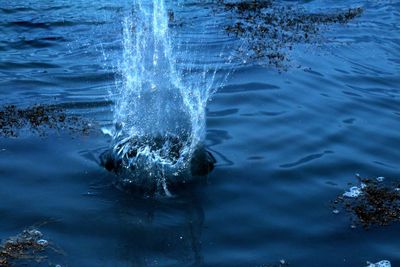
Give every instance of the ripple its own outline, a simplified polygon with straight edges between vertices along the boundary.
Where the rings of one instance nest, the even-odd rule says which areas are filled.
[[[6,8],[2,7],[4,8],[0,8],[0,12],[2,12],[6,14],[12,14],[22,12],[34,11],[34,9],[26,7],[18,7],[10,8]]]
[[[235,108],[233,109],[227,109],[219,111],[213,111],[208,113],[208,116],[213,117],[223,117],[231,115],[238,113],[239,109]]]
[[[343,123],[348,124],[352,124],[357,120],[354,118],[348,118],[350,119],[346,119],[342,121]]]
[[[56,36],[52,37],[45,37],[33,39],[23,39],[15,41],[0,41],[0,45],[5,45],[7,49],[16,49],[37,48],[45,48],[59,45],[59,42],[64,42],[67,40],[63,37],[59,36]]]
[[[246,83],[244,84],[239,84],[227,85],[219,89],[218,93],[236,93],[250,91],[270,90],[276,90],[280,89],[280,87],[272,84],[262,83]]]
[[[18,21],[12,21],[4,23],[4,22],[0,24],[0,26],[5,27],[9,27],[14,28],[16,27],[30,29],[44,29],[48,30],[53,27],[68,27],[82,25],[99,25],[107,23],[103,21],[69,21],[65,20],[61,21],[43,22],[36,22],[30,21],[20,20]]]
[[[281,168],[290,168],[298,166],[309,162],[320,158],[327,154],[331,154],[335,152],[332,151],[324,151],[323,153],[315,154],[310,155],[303,158],[293,163],[291,163],[280,165]]]
[[[250,117],[257,117],[261,115],[262,116],[274,117],[282,115],[286,113],[286,111],[275,112],[271,111],[259,111],[261,112],[253,113],[245,113],[241,114],[241,116]]]
[[[22,63],[6,61],[2,61],[4,62],[0,62],[0,69],[8,70],[23,69],[31,69],[44,68],[48,69],[53,68],[57,68],[61,67],[60,65],[43,62],[26,62]]]

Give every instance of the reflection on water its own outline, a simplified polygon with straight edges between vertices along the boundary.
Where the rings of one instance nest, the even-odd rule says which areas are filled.
[[[156,266],[162,263],[169,266],[201,266],[203,262],[202,247],[202,232],[204,228],[205,215],[202,205],[202,200],[197,189],[199,185],[193,185],[185,188],[181,188],[181,193],[179,197],[168,199],[157,199],[151,198],[145,199],[122,193],[108,187],[101,189],[94,189],[93,193],[100,199],[106,198],[113,204],[109,206],[108,216],[112,216],[112,227],[111,231],[115,233],[115,246],[108,243],[103,244],[105,250],[109,249],[115,253],[119,262],[128,264],[126,266]]]

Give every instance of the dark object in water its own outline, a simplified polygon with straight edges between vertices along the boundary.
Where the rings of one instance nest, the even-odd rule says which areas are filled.
[[[188,160],[190,163],[183,166],[178,161],[183,161],[182,154],[185,147],[181,139],[175,136],[158,136],[156,137],[134,137],[102,153],[100,157],[101,165],[110,172],[114,172],[117,176],[117,186],[123,189],[137,187],[149,192],[157,190],[160,180],[166,184],[164,185],[172,186],[188,182],[195,176],[205,176],[213,170],[216,161],[212,154],[208,151],[202,145],[198,145]],[[151,166],[149,170],[148,165],[144,165],[138,155],[138,151],[146,147],[151,152],[159,153],[159,159],[170,164],[167,166],[155,161],[153,166]],[[128,144],[129,149],[122,155],[117,155],[116,151]],[[163,149],[164,145],[168,143],[168,149]],[[163,176],[165,177],[157,177],[157,175]]]
[[[66,130],[72,133],[77,133],[85,135],[90,133],[92,124],[77,115],[73,115],[67,114],[65,110],[60,107],[53,105],[36,105],[25,108],[19,108],[14,105],[8,105],[0,109],[0,136],[9,137],[18,137],[20,130],[27,129],[31,132],[38,134],[42,136],[46,134],[46,130],[52,129],[57,131]]]
[[[52,246],[47,240],[43,239],[43,234],[39,230],[32,228],[21,231],[21,233],[16,236],[10,237],[0,244],[0,266],[10,267],[13,266],[31,266],[35,263],[47,263],[48,266],[54,266],[49,260],[46,251],[50,249],[51,250],[59,254],[62,252],[60,250]]]
[[[353,216],[352,220],[354,225],[357,224],[361,224],[364,228],[368,228],[372,226],[385,226],[400,221],[400,184],[387,184],[377,181],[377,179],[370,179],[366,178],[361,180],[362,185],[360,189],[361,190],[359,196],[350,198],[342,195],[338,196],[334,202],[335,206],[340,204],[343,208]]]
[[[216,162],[216,160],[213,155],[202,146],[199,146],[195,151],[191,159],[190,165],[191,169],[191,174],[194,176],[204,176],[208,174],[214,169],[214,165]]]
[[[345,24],[359,16],[363,13],[363,8],[359,7],[327,13],[307,13],[306,10],[297,5],[289,4],[271,0],[261,1],[257,1],[253,0],[229,2],[224,0],[217,1],[224,9],[232,14],[232,18],[229,24],[225,26],[225,31],[229,34],[241,39],[244,44],[240,44],[238,57],[245,61],[259,61],[262,65],[264,60],[270,65],[275,67],[280,70],[286,70],[285,62],[289,61],[288,52],[297,44],[310,44],[317,43],[318,33],[322,30],[324,26],[332,24]]]

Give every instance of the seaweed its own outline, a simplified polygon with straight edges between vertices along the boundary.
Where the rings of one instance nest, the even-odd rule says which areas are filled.
[[[284,4],[270,0],[264,1],[250,1],[228,2],[221,0],[217,2],[224,7],[225,11],[230,12],[232,16],[231,24],[225,26],[225,31],[229,34],[241,39],[244,43],[238,50],[242,59],[257,60],[262,61],[267,60],[268,64],[282,70],[287,70],[287,64],[290,60],[288,51],[292,50],[294,45],[299,44],[317,44],[318,36],[324,26],[331,24],[345,24],[359,16],[363,13],[363,7],[351,8],[330,13],[307,13],[303,8],[288,4]]]
[[[34,228],[29,228],[24,230],[16,236],[10,237],[0,244],[0,266],[8,267],[15,266],[22,264],[32,266],[33,263],[46,263],[50,266],[60,266],[52,264],[50,260],[48,255],[50,251],[54,252],[58,254],[63,254],[61,250],[52,244],[44,238],[42,232]]]
[[[72,133],[77,133],[87,135],[91,132],[93,125],[91,122],[77,115],[70,115],[63,108],[53,105],[45,105],[36,105],[25,108],[19,108],[15,105],[7,105],[0,109],[0,136],[7,137],[18,137],[21,130],[26,129],[41,136],[46,136],[46,130],[52,129],[57,131],[66,130]]]
[[[335,208],[340,207],[351,214],[352,226],[360,225],[367,229],[373,226],[386,226],[400,221],[400,183],[394,183],[388,184],[383,182],[378,179],[360,178],[361,182],[360,190],[358,196],[350,197],[346,196],[346,194],[338,196],[334,202],[335,211],[339,211]]]

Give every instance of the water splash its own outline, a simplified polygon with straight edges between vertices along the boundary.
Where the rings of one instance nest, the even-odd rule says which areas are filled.
[[[214,91],[217,67],[211,67],[206,64],[196,64],[196,54],[170,33],[168,11],[164,0],[155,0],[151,1],[137,0],[134,4],[134,9],[133,13],[125,17],[123,23],[123,55],[119,67],[121,78],[118,82],[114,94],[114,117],[115,129],[111,134],[113,138],[111,156],[119,167],[120,182],[124,185],[130,184],[147,187],[154,186],[169,196],[168,182],[191,176],[193,171],[192,163],[199,160],[192,160],[195,155],[204,154],[199,157],[208,160],[213,160],[212,156],[205,151],[201,145],[205,135],[205,110],[207,102]]]

